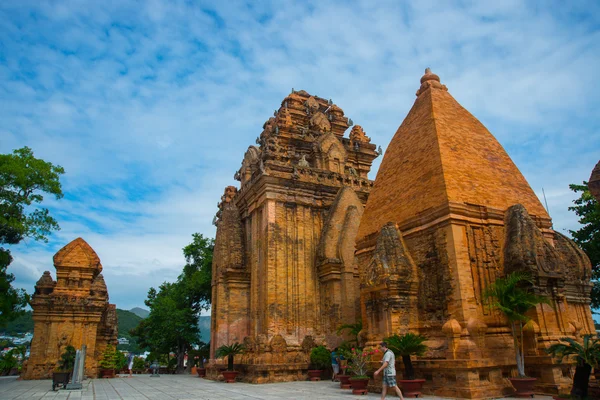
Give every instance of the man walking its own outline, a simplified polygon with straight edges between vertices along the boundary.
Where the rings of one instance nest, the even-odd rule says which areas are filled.
[[[382,365],[374,374],[375,377],[383,370],[382,392],[381,397],[382,400],[386,397],[388,387],[393,388],[400,399],[404,400],[401,390],[398,387],[396,381],[395,358],[394,354],[387,346],[387,342],[381,342],[380,345],[381,350],[383,353]]]

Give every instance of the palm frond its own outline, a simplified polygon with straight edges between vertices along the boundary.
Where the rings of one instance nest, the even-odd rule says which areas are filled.
[[[583,336],[583,343],[580,343],[572,338],[564,337],[559,339],[559,343],[552,344],[549,348],[544,351],[557,358],[560,363],[565,357],[571,356],[575,356],[578,362],[587,364],[594,367],[600,364],[600,340],[588,334]]]
[[[533,283],[531,276],[525,272],[516,271],[503,278],[499,278],[493,283],[486,287],[483,293],[484,298],[493,299],[490,306],[502,312],[511,322],[518,321],[526,322],[530,319],[524,314],[530,309],[542,303],[550,304],[546,297],[537,295],[523,286],[527,283]]]
[[[427,351],[428,347],[422,343],[428,339],[424,336],[419,334],[410,333],[410,332],[400,336],[396,335],[391,336],[383,340],[388,343],[388,348],[394,352],[397,356],[408,356],[412,355],[421,356]]]
[[[237,355],[243,353],[245,349],[244,345],[237,342],[231,345],[223,345],[219,347],[216,351],[215,356],[218,358],[220,358],[232,355]]]

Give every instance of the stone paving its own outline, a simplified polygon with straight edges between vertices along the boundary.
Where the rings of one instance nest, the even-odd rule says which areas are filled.
[[[371,393],[365,396],[358,396],[352,395],[350,390],[341,390],[339,384],[328,381],[314,382],[294,382],[257,385],[241,383],[229,384],[202,379],[195,376],[185,375],[163,375],[158,378],[151,378],[146,375],[131,378],[95,379],[84,381],[82,390],[67,391],[62,389],[55,392],[51,391],[51,380],[17,381],[15,377],[6,377],[0,378],[0,399],[24,399],[35,400],[39,399],[100,400],[139,400],[146,399],[151,400],[174,399],[185,400],[200,399],[213,400],[264,399],[268,400],[281,399],[293,400],[298,399],[380,399],[380,394]],[[535,396],[540,400],[550,400],[550,396]],[[434,396],[423,396],[424,399],[442,399]]]

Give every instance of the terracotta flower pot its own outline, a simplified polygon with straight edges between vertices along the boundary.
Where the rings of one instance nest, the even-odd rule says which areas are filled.
[[[412,380],[398,380],[398,384],[399,383],[403,393],[404,397],[419,397],[421,394],[421,389],[425,382],[425,379],[414,379]]]
[[[308,374],[311,381],[319,381],[321,380],[321,376],[322,370],[308,370]]]
[[[367,385],[368,387],[369,378],[362,378],[358,379],[350,379],[349,381],[351,385],[352,390],[352,394],[359,395],[364,395],[368,392]]]
[[[190,374],[193,375],[197,374],[197,368],[198,367],[194,366],[192,368],[191,366]]]
[[[339,380],[341,389],[350,389],[351,387],[350,380],[349,382],[350,376],[348,375],[338,374],[337,377]]]
[[[114,378],[115,376],[115,369],[101,369],[101,377],[104,378]]]
[[[518,397],[525,398],[529,397],[533,397],[534,393],[534,385],[538,378],[508,378],[516,391],[515,396]]]
[[[199,377],[205,377],[206,375],[206,368],[202,368],[198,367],[196,370]]]
[[[239,373],[238,371],[222,371],[222,374],[225,379],[226,383],[235,383],[236,377]]]

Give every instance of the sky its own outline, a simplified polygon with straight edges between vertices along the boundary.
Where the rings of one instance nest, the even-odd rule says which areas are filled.
[[[404,1],[175,1],[0,1],[0,154],[25,146],[31,147],[37,157],[64,167],[63,199],[45,198],[44,203],[62,226],[44,243],[27,240],[11,248],[14,260],[8,271],[17,276],[13,285],[31,291],[45,269],[55,274],[51,256],[74,238],[83,237],[99,254],[112,303],[123,309],[142,306],[149,288],[176,279],[185,262],[182,251],[196,232],[214,238],[215,228],[211,223],[225,186],[239,184],[233,178],[248,146],[253,145],[264,124],[293,88],[332,100],[384,150],[411,107],[425,68],[430,66],[457,101],[479,119],[502,144],[540,198],[544,190],[555,230],[564,233],[579,226],[576,216],[567,209],[576,196],[567,185],[587,180],[600,155],[599,111],[600,31],[600,3],[593,1]],[[376,160],[370,178],[374,180],[381,157]]]

